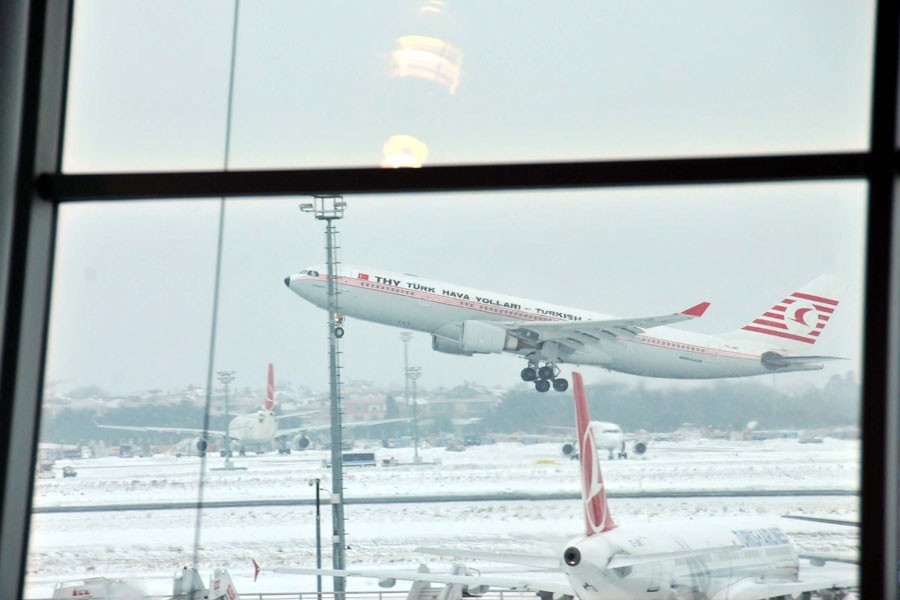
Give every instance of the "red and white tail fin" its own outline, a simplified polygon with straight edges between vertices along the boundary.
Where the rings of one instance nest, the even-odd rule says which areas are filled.
[[[832,317],[839,303],[839,294],[846,285],[833,275],[824,274],[783,299],[743,328],[726,335],[731,338],[778,347],[799,354],[807,352],[816,341]]]
[[[608,507],[596,445],[581,374],[573,371],[572,378],[575,402],[576,426],[578,438],[582,481],[582,496],[587,537],[616,528]]]
[[[275,404],[274,372],[273,364],[269,363],[268,367],[267,392],[267,398],[264,407],[266,411],[271,412],[274,410]]]

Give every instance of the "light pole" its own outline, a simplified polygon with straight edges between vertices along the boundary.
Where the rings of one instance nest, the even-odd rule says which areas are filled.
[[[338,260],[336,256],[335,231],[334,221],[342,218],[346,203],[341,196],[313,196],[313,201],[300,204],[301,211],[313,213],[316,219],[326,221],[327,287],[328,309],[330,393],[331,405],[332,512],[333,531],[332,540],[333,544],[332,559],[334,570],[341,570],[345,569],[345,538],[342,496],[342,451],[339,340],[344,334],[342,325],[343,319],[339,312],[338,301],[338,291],[336,285]],[[336,576],[333,580],[334,594],[342,596],[345,589],[345,578]]]
[[[417,412],[416,387],[416,381],[421,375],[422,367],[408,367],[406,370],[408,380],[412,380],[412,402],[413,416],[414,438],[414,463],[418,463],[422,461],[418,453],[419,440]]]
[[[229,398],[229,384],[235,380],[235,371],[218,371],[217,374],[218,381],[224,385],[224,399],[226,422],[226,431],[224,440],[225,458],[225,468],[233,468],[233,464],[231,460],[231,449],[230,426],[231,419],[230,415],[228,402]]]
[[[320,478],[309,479],[309,486],[315,485],[316,492],[315,495],[315,503],[316,509],[315,513],[316,543],[316,569],[320,571],[322,567],[321,534],[321,521],[320,498]],[[322,596],[322,578],[321,573],[317,573],[317,599],[321,600]]]
[[[404,345],[404,400],[406,408],[410,406],[410,379],[409,374],[408,351],[409,342],[413,334],[410,332],[401,332],[400,337]]]

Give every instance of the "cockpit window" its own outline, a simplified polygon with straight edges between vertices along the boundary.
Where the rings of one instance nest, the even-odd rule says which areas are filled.
[[[310,270],[306,272],[308,273],[307,274],[313,277],[318,277],[319,275],[318,271]]]

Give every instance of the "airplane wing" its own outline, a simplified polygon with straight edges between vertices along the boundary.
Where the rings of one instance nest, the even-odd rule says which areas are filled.
[[[310,410],[308,411],[304,411],[295,413],[285,414],[275,416],[275,419],[278,420],[290,418],[295,417],[300,417],[309,415],[313,414],[317,414],[321,411],[317,410]]]
[[[431,555],[489,561],[543,569],[559,569],[561,560],[559,557],[543,555],[532,555],[508,553],[499,553],[446,548],[424,547],[418,547],[413,551]]]
[[[210,429],[206,430],[193,428],[163,427],[143,426],[125,426],[105,425],[95,424],[98,428],[118,430],[142,432],[152,432],[173,433],[195,435],[203,435],[204,433],[208,436],[219,437],[225,437],[226,431],[214,430]]]
[[[331,424],[324,424],[322,425],[312,425],[294,428],[284,429],[279,429],[275,437],[286,436],[315,431],[330,430]],[[396,419],[391,419],[342,423],[342,428],[354,428],[380,425],[398,422],[407,422],[411,420],[407,418],[400,418]]]
[[[786,514],[781,516],[782,518],[819,523],[846,526],[860,527],[860,522],[855,520],[832,518],[818,517],[803,515],[798,515]]]
[[[534,321],[492,322],[491,324],[503,327],[512,335],[528,343],[569,340],[581,345],[599,340],[602,335],[616,337],[624,335],[631,337],[642,333],[644,329],[667,325],[692,319],[702,316],[711,303],[703,302],[683,311],[669,315],[618,319],[575,321]]]
[[[538,578],[533,578],[523,573],[521,577],[511,577],[487,575],[462,575],[405,570],[378,569],[366,570],[342,570],[284,567],[261,569],[257,566],[257,571],[264,570],[276,573],[370,578],[381,580],[387,588],[394,584],[392,580],[418,581],[442,584],[464,585],[473,590],[480,587],[489,587],[502,588],[515,591],[542,592],[574,596],[574,589],[565,582],[544,581]]]
[[[838,570],[832,575],[823,573],[807,577],[805,572],[801,571],[801,580],[794,582],[763,580],[752,578],[744,579],[726,587],[713,596],[711,600],[762,600],[778,597],[789,597],[806,592],[813,592],[823,590],[852,588],[857,587],[858,583],[855,573],[845,572]]]

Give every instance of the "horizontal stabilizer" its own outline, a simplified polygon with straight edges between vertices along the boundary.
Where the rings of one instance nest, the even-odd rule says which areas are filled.
[[[607,569],[615,569],[653,563],[723,552],[736,552],[744,549],[743,546],[730,545],[730,546],[711,547],[688,550],[631,555],[625,554],[614,555],[606,566]]]
[[[506,564],[511,564],[542,569],[560,569],[560,558],[546,555],[532,555],[508,553],[499,553],[428,547],[419,547],[414,550],[417,552],[441,556],[489,561]]]
[[[799,558],[809,560],[813,566],[823,566],[827,563],[859,564],[859,560],[858,557],[849,555],[833,555],[816,553],[816,554],[801,553],[798,554]]]
[[[844,357],[826,356],[783,356],[774,352],[767,352],[762,356],[762,360],[765,366],[776,369],[806,365],[811,365],[833,360],[848,360]]]
[[[808,516],[804,515],[792,515],[788,514],[786,515],[782,515],[782,518],[819,523],[844,526],[852,526],[859,527],[861,522],[855,520],[819,517]]]

